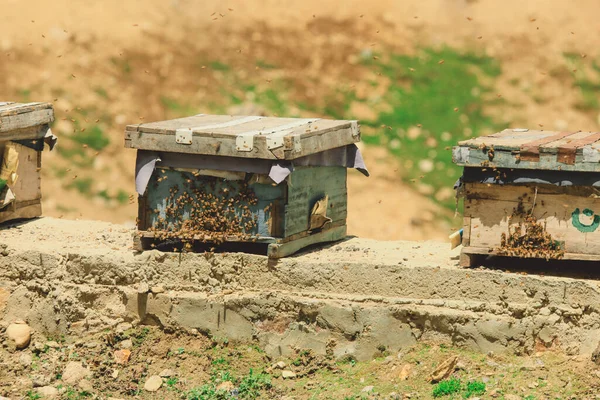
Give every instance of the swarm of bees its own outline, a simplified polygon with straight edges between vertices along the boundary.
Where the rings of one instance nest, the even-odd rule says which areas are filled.
[[[509,220],[510,221],[514,218],[519,218],[521,222],[512,228],[509,226],[508,236],[504,231],[501,235],[501,242],[500,247],[494,250],[498,255],[505,256],[527,258],[540,258],[548,260],[555,259],[561,259],[564,255],[564,249],[561,248],[560,243],[556,242],[546,230],[545,226],[536,220],[531,213],[526,210],[523,204],[524,195],[519,200],[518,204]]]
[[[155,234],[155,239],[160,241],[170,239],[180,240],[183,245],[183,250],[188,251],[192,249],[194,241],[198,240],[204,243],[209,242],[218,245],[228,240],[245,241],[256,241],[257,237],[255,233],[258,222],[258,216],[251,208],[259,203],[254,192],[249,188],[247,183],[242,181],[230,181],[209,177],[204,177],[200,179],[187,179],[184,184],[185,188],[181,189],[177,184],[169,188],[169,195],[165,200],[166,206],[163,214],[157,209],[152,211],[156,217],[152,227],[147,229]]]

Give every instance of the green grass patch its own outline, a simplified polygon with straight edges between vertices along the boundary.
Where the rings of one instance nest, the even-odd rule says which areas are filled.
[[[461,381],[455,378],[451,378],[453,379],[445,380],[440,382],[434,386],[433,391],[433,397],[436,398],[450,395],[459,393],[461,389]]]
[[[265,392],[272,388],[271,378],[270,375],[263,373],[255,373],[251,368],[249,374],[239,379],[235,378],[229,371],[221,371],[212,375],[211,381],[197,388],[194,388],[184,394],[184,398],[188,400],[230,400],[237,399],[252,400],[261,398],[265,398]],[[218,387],[224,382],[231,382],[236,388],[230,391]]]
[[[504,127],[485,114],[485,106],[496,102],[491,96],[493,80],[501,73],[500,63],[489,57],[472,53],[462,53],[450,48],[424,49],[416,55],[396,55],[374,59],[365,57],[362,63],[389,78],[389,86],[379,101],[386,104],[388,110],[380,112],[375,120],[360,122],[375,131],[376,137],[365,136],[366,142],[384,145],[403,162],[406,174],[405,178],[428,190],[438,202],[449,208],[454,208],[454,199],[449,189],[461,174],[461,169],[453,165],[450,147],[466,137],[484,134]]]
[[[192,106],[188,104],[183,104],[169,97],[161,96],[160,100],[167,113],[168,118],[174,118],[187,117],[198,113],[196,109]]]
[[[230,67],[226,64],[223,63],[219,61],[211,61],[209,64],[209,66],[212,70],[226,72],[230,70]]]
[[[83,130],[77,130],[71,138],[73,141],[80,144],[89,146],[92,150],[100,151],[107,147],[110,143],[110,139],[106,136],[101,128],[97,125],[93,125]]]
[[[600,109],[600,96],[598,95],[600,88],[600,66],[595,59],[589,62],[582,58],[579,54],[571,53],[564,53],[563,55],[567,63],[573,77],[573,87],[579,90],[581,97],[579,101],[575,104],[575,108],[581,111],[588,112],[596,111]]]
[[[467,399],[473,396],[479,395],[483,395],[484,394],[486,390],[486,386],[484,382],[480,381],[469,381],[471,382],[467,382],[463,396],[463,397]]]

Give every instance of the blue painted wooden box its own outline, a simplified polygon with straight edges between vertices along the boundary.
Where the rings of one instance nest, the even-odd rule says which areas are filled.
[[[155,247],[165,251],[218,249],[266,252],[272,259],[289,255],[310,244],[338,240],[346,237],[347,197],[347,167],[355,167],[367,174],[360,153],[354,143],[360,139],[357,121],[342,121],[255,117],[241,117],[202,115],[157,123],[127,126],[125,146],[138,149],[136,184],[139,196],[138,235],[135,247],[141,250]]]

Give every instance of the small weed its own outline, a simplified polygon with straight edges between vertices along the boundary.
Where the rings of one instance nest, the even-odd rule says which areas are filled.
[[[262,373],[255,374],[251,368],[249,374],[241,379],[238,389],[240,398],[247,399],[256,399],[260,397],[262,390],[267,390],[272,387],[270,375]]]
[[[139,331],[135,334],[132,337],[133,346],[135,347],[139,347],[143,344],[150,332],[150,328],[144,327]]]
[[[212,360],[211,364],[214,366],[221,367],[227,366],[229,365],[229,361],[225,358],[223,357],[219,357],[219,358]]]
[[[32,390],[28,390],[25,395],[27,399],[32,400],[34,400],[41,399],[41,395],[38,393]]]
[[[166,379],[165,384],[169,390],[174,390],[178,382],[178,378],[176,377],[170,377]]]
[[[455,378],[451,378],[453,379],[445,380],[440,382],[434,387],[433,392],[433,397],[440,397],[449,395],[454,394],[460,392],[461,388],[461,381]]]
[[[186,393],[184,398],[187,400],[227,400],[232,399],[230,395],[227,391],[223,390],[217,390],[215,386],[211,384],[206,384],[200,387],[192,389]]]
[[[463,396],[463,397],[468,399],[469,398],[475,395],[481,395],[485,393],[486,387],[485,383],[481,381],[470,381],[472,382],[467,382]]]
[[[533,395],[529,395],[525,397],[524,400],[536,400],[535,396]]]

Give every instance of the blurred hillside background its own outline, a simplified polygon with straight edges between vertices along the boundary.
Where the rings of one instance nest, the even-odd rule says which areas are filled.
[[[454,214],[453,184],[461,171],[452,165],[450,147],[459,140],[508,127],[528,127],[555,130],[598,130],[600,106],[599,22],[600,2],[593,0],[503,0],[347,0],[343,1],[239,0],[101,0],[0,0],[0,101],[49,101],[55,105],[56,120],[52,130],[61,138],[55,152],[43,154],[43,202],[45,215],[74,219],[96,219],[133,224],[137,210],[133,180],[135,153],[123,148],[124,125],[205,113],[260,114],[286,116],[313,116],[361,120],[364,154],[373,175],[368,179],[353,171],[349,179],[349,233],[379,239],[443,239],[462,222]]]

